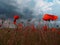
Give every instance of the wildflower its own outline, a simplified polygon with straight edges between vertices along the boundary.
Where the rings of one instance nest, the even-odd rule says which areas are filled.
[[[16,24],[16,20],[20,18],[18,17],[20,16],[16,15],[14,17],[14,24]]]
[[[53,32],[56,31],[56,28],[51,28],[51,29]]]
[[[48,27],[45,25],[44,27],[43,25],[43,30],[46,31],[47,31]]]

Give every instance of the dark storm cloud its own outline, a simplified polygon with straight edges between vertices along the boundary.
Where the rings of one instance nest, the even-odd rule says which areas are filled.
[[[13,4],[10,3],[17,3],[11,0],[9,0],[11,1],[7,0],[2,1],[4,0],[0,0],[0,17],[1,17],[5,16],[7,18],[13,18],[14,15],[19,15],[21,19],[22,18],[28,18],[32,17],[32,13],[34,13],[30,10],[28,9],[30,8],[24,8],[22,13],[20,10],[21,9],[18,9],[18,7],[13,5]],[[3,16],[1,16],[1,15],[2,15]]]

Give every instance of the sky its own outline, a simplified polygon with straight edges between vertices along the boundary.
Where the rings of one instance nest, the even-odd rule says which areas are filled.
[[[42,18],[43,15],[47,13],[55,15],[57,15],[59,18],[58,20],[60,20],[60,4],[60,0],[0,0],[0,19],[2,17],[7,18],[11,18],[12,20],[14,15],[19,15],[21,19],[22,18],[24,19],[33,18]]]

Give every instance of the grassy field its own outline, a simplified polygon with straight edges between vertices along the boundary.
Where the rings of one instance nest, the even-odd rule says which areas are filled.
[[[60,45],[60,30],[59,32],[60,29],[53,30],[53,31],[50,29],[44,30],[39,28],[35,29],[27,28],[27,26],[25,30],[25,28],[11,29],[8,28],[0,29],[0,45]]]

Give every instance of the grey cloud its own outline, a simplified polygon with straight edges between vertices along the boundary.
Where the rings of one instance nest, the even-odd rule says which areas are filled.
[[[0,1],[0,14],[4,15],[5,15],[6,18],[13,18],[14,15],[20,15],[20,18],[26,18],[24,19],[28,18],[33,17],[32,14],[33,13],[32,10],[28,9],[30,8],[25,7],[22,9],[17,6],[18,5],[12,5],[16,3],[16,1],[12,0],[3,0],[5,1],[1,0]],[[11,5],[11,3],[12,3],[12,4]],[[0,15],[0,16],[1,16],[2,15]]]

